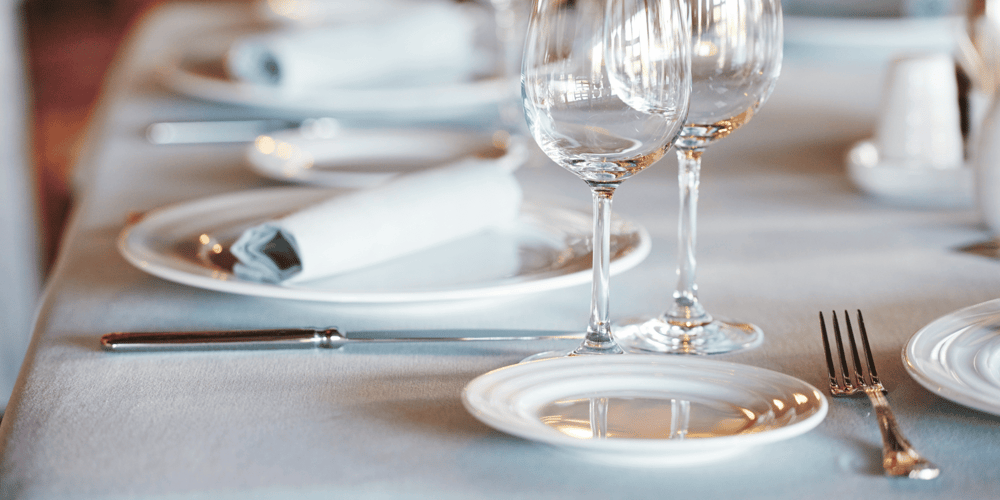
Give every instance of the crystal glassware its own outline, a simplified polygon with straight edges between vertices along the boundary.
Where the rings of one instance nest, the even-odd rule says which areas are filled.
[[[689,113],[676,144],[679,166],[680,201],[678,282],[672,307],[661,315],[624,321],[615,326],[619,339],[630,351],[699,354],[721,353],[758,346],[764,338],[761,330],[752,324],[712,317],[699,303],[695,279],[696,214],[702,153],[711,144],[725,137],[750,120],[772,92],[780,72],[782,57],[782,14],[780,0],[690,0],[692,23],[690,44],[692,48],[692,89]]]
[[[522,66],[522,94],[528,130],[548,157],[586,182],[592,190],[594,215],[592,304],[586,336],[581,346],[570,352],[541,353],[528,359],[567,355],[623,353],[612,336],[609,318],[609,229],[612,197],[617,187],[625,180],[660,159],[675,141],[686,114],[690,92],[690,19],[685,0],[537,0],[531,16]]]

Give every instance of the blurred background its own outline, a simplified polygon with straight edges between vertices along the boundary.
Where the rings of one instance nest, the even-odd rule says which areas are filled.
[[[99,93],[103,77],[130,27],[149,9],[163,0],[26,0],[22,6],[23,27],[29,85],[31,95],[33,156],[38,186],[39,210],[42,227],[43,267],[48,269],[57,251],[60,233],[70,206],[69,173],[82,131]]]
[[[120,45],[132,26],[147,12],[158,4],[169,0],[25,0],[21,7],[33,122],[31,127],[42,233],[43,269],[49,269],[58,247],[59,235],[71,203],[68,177],[81,134],[101,87],[102,79]],[[784,0],[785,15],[801,16],[862,17],[937,16],[965,11],[965,0]]]

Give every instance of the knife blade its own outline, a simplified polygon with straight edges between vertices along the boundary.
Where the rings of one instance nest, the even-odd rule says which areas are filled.
[[[286,329],[234,330],[170,332],[116,332],[103,335],[100,341],[102,349],[113,352],[235,350],[286,349],[300,349],[315,348],[338,349],[346,345],[353,344],[417,343],[432,342],[491,342],[583,339],[583,334],[568,334],[556,332],[545,332],[552,334],[519,336],[497,335],[511,330],[474,330],[478,333],[490,333],[486,336],[432,336],[410,337],[348,337],[337,328],[316,329],[312,328],[291,328]],[[392,332],[365,332],[366,335],[387,334]],[[421,333],[441,333],[441,330]],[[473,330],[450,330],[468,332]]]

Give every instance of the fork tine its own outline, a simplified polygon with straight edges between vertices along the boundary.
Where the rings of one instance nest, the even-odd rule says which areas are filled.
[[[841,366],[843,379],[845,386],[845,391],[849,393],[853,391],[854,386],[849,375],[850,372],[845,354],[841,333],[836,311],[832,311],[832,315],[833,329]]]
[[[848,311],[845,310],[845,320],[854,368],[854,376],[857,386],[864,387],[867,383],[861,365],[861,363],[850,317]]]
[[[865,352],[868,371],[873,385],[880,386],[880,381],[877,374],[873,357],[866,331],[861,311],[857,310],[857,315],[859,326],[859,333],[861,337],[863,347]]]
[[[819,312],[819,317],[821,325],[821,331],[827,366],[829,373],[831,387],[834,387],[838,385],[835,364],[833,360],[824,317],[822,312]]]

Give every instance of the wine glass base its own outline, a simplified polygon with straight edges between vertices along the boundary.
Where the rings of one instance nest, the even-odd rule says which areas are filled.
[[[763,333],[759,328],[752,324],[717,318],[707,324],[690,328],[683,327],[669,322],[662,316],[627,320],[615,326],[613,330],[616,341],[629,352],[638,353],[693,354],[721,354],[758,347],[763,342]]]

